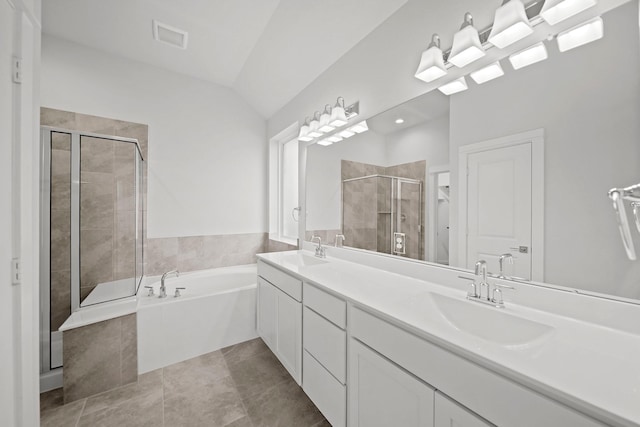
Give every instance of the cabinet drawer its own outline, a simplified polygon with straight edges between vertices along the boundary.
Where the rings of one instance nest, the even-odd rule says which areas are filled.
[[[287,274],[276,268],[260,260],[258,262],[258,275],[260,276],[299,302],[302,302],[302,282],[296,278]]]
[[[355,337],[416,376],[492,423],[501,426],[537,427],[543,425],[592,427],[605,425],[577,411],[446,350],[362,310],[356,307],[350,307],[350,333]]]
[[[303,360],[303,388],[305,392],[326,418],[333,427],[338,427],[345,426],[346,422],[346,387],[338,382],[327,370],[306,351],[304,351]]]
[[[303,313],[303,326],[304,348],[328,370],[339,381],[343,384],[346,384],[346,332],[340,329],[336,326],[308,308],[304,306]]]
[[[303,293],[304,297],[303,301],[305,305],[309,307],[342,329],[346,329],[346,302],[315,287],[305,282],[303,286],[304,291]]]

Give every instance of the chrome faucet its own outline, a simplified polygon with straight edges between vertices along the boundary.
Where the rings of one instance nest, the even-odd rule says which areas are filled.
[[[343,247],[343,245],[345,240],[345,236],[342,234],[336,234],[335,239],[335,247]]]
[[[514,263],[514,259],[511,253],[504,253],[506,254],[502,254],[499,258],[499,266],[500,272],[498,277],[503,279],[507,278],[503,273],[503,264],[506,259],[508,263],[512,265]]]
[[[478,286],[477,298],[483,299],[483,288],[487,287],[486,288],[486,299],[490,301],[491,295],[490,286],[487,282],[487,264],[485,260],[480,260],[475,263],[475,274],[477,278],[481,273],[482,279]]]
[[[159,292],[159,298],[164,298],[167,296],[165,284],[165,280],[168,276],[173,274],[178,278],[180,274],[178,270],[173,270],[164,273],[161,278],[161,284]]]
[[[312,243],[316,238],[318,242],[318,244],[315,250],[315,256],[320,258],[324,258],[326,257],[325,250],[321,243],[321,237],[316,235],[313,235],[310,240]]]

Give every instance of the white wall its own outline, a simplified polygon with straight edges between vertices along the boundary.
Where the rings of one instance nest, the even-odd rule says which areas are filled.
[[[431,121],[390,134],[386,136],[387,152],[386,166],[389,166],[413,162],[419,160],[426,160],[427,164],[427,168],[434,166],[438,166],[447,164],[449,160],[449,116],[447,114]]]
[[[457,252],[458,148],[463,145],[539,128],[545,130],[545,282],[636,298],[640,298],[640,263],[627,260],[617,229],[615,215],[607,195],[609,188],[634,184],[640,181],[640,52],[638,48],[638,2],[633,2],[604,15],[604,39],[562,54],[558,52],[556,43],[547,43],[550,58],[546,61],[515,72],[507,65],[506,76],[451,97],[451,243],[452,265]]]
[[[341,229],[341,160],[347,160],[384,166],[386,162],[386,145],[383,137],[373,132],[365,132],[330,146],[311,145],[307,151],[306,178],[307,197],[306,201],[307,219],[306,226],[307,230],[334,230]]]
[[[42,66],[42,106],[148,124],[149,128],[148,217],[147,230],[149,238],[263,232],[267,231],[267,150],[265,120],[231,89],[104,53],[46,35],[43,39]]]

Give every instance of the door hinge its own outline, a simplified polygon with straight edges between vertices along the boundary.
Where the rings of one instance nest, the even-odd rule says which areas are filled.
[[[20,259],[15,257],[12,261],[11,271],[12,273],[12,285],[16,285],[20,284],[21,280],[21,266]]]
[[[13,57],[13,68],[12,77],[13,83],[20,84],[22,83],[23,74],[22,69],[22,59],[17,57]]]

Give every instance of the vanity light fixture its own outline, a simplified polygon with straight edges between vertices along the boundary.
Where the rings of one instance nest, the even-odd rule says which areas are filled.
[[[342,131],[337,134],[342,137],[344,139],[351,137],[351,136],[355,135],[355,133],[348,129],[346,129]]]
[[[313,119],[310,123],[310,128],[308,134],[309,137],[316,138],[322,136],[323,134],[324,133],[319,130],[320,122],[320,112],[316,111]]]
[[[318,145],[324,146],[328,146],[333,144],[333,142],[332,142],[327,139],[322,139],[317,142]]]
[[[368,130],[369,129],[365,119],[363,121],[347,129],[349,130],[356,133],[362,133]]]
[[[468,86],[464,77],[460,77],[460,78],[439,87],[438,90],[439,90],[446,95],[451,95],[468,89]]]
[[[541,10],[540,15],[545,21],[551,25],[554,25],[579,13],[587,9],[596,5],[596,0],[545,0],[545,1]]]
[[[533,29],[529,22],[524,5],[521,0],[504,0],[501,7],[496,10],[494,21],[488,40],[491,43],[495,46],[502,49],[516,42],[533,33]]]
[[[319,124],[319,131],[325,133],[332,132],[330,131],[336,130],[334,126],[330,125],[331,117],[332,112],[331,105],[327,104],[324,111],[321,116]]]
[[[302,127],[300,128],[298,138],[299,141],[308,142],[313,140],[313,137],[310,137],[309,134],[310,128],[309,117],[306,117],[305,121]]]
[[[330,143],[334,143],[342,141],[343,139],[341,136],[337,135],[332,135],[328,137],[327,136],[326,140],[332,142]]]
[[[589,21],[578,26],[558,34],[557,41],[560,52],[564,52],[602,38],[603,36],[603,21],[601,17],[597,17]]]
[[[509,56],[509,59],[514,69],[514,71],[541,61],[547,59],[548,56],[546,48],[543,42],[540,42],[536,44],[516,53]]]
[[[336,104],[331,111],[331,117],[330,115],[329,125],[337,128],[338,127],[346,125],[349,122],[346,116],[346,112],[344,102],[344,97],[338,97]]]
[[[464,21],[459,31],[455,33],[451,50],[448,61],[457,67],[461,68],[471,63],[484,56],[485,52],[479,37],[478,31],[473,25],[473,19],[471,14],[467,12],[464,17]]]
[[[437,34],[433,34],[432,40],[427,49],[422,54],[418,68],[415,74],[415,77],[428,83],[437,79],[447,74],[447,70],[444,63],[443,53],[440,47],[440,38]]]
[[[470,77],[478,84],[482,84],[499,77],[503,76],[504,72],[501,66],[499,61],[482,68],[476,71],[470,73]]]
[[[404,119],[400,118],[399,118],[395,120],[395,123],[398,124],[402,124],[404,123]]]

